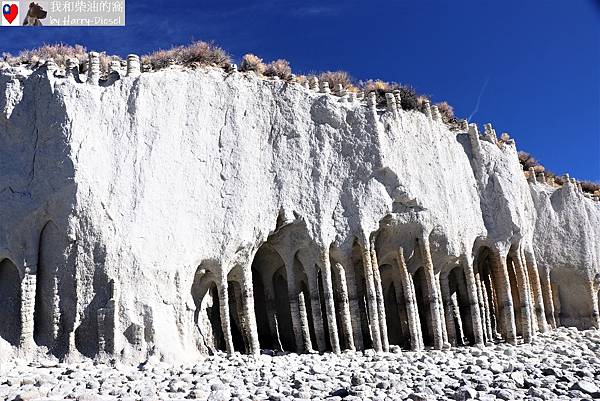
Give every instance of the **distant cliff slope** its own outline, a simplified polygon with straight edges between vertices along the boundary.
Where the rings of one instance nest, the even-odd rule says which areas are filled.
[[[498,140],[491,125],[480,135],[475,124],[450,132],[434,107],[422,112],[401,110],[399,94],[388,93],[386,107],[378,108],[373,98],[280,80],[215,68],[192,70],[176,67],[141,75],[137,57],[129,56],[127,70],[116,65],[106,80],[100,78],[92,56],[88,76],[80,75],[74,63],[64,72],[50,61],[35,68],[11,67],[0,71],[0,295],[0,350],[18,349],[33,356],[46,350],[57,356],[112,357],[140,361],[153,356],[182,362],[219,350],[256,353],[263,349],[335,351],[370,348],[386,351],[391,343],[412,349],[501,341],[520,342],[558,325],[599,327],[600,203],[570,182],[561,187],[523,176],[513,140]]]

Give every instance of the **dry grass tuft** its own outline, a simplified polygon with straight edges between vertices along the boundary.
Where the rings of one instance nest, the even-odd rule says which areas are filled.
[[[342,85],[342,88],[346,89],[350,89],[355,88],[353,79],[347,72],[343,71],[329,71],[321,73],[317,77],[320,82],[328,82],[330,88],[333,90],[338,86],[336,85]]]
[[[259,75],[263,75],[266,69],[266,65],[264,64],[262,59],[257,56],[253,54],[247,54],[243,56],[242,61],[240,65],[240,71],[252,71]]]
[[[215,66],[228,69],[231,62],[230,56],[221,48],[207,42],[197,41],[188,46],[179,46],[166,50],[159,50],[150,54],[142,56],[142,64],[149,65],[155,70],[161,69],[173,64],[195,68],[201,66]]]
[[[264,75],[271,77],[278,77],[283,80],[290,80],[292,77],[292,70],[287,60],[280,59],[275,61],[274,61],[267,65]]]

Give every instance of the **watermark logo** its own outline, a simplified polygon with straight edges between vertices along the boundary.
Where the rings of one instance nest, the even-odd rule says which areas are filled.
[[[1,1],[2,7],[2,14],[0,22],[0,26],[125,26],[125,0],[7,0]]]
[[[19,2],[12,2],[2,2],[2,19],[0,25],[3,26],[20,26],[20,11]]]

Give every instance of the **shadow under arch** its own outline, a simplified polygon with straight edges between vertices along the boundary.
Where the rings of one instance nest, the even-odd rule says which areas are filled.
[[[9,343],[14,346],[18,346],[20,342],[21,330],[21,281],[18,269],[14,263],[8,259],[3,259],[0,263],[0,337]]]

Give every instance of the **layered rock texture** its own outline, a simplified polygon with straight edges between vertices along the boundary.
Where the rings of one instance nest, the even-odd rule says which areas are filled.
[[[141,361],[153,356],[166,360],[184,361],[217,351],[256,353],[263,349],[301,352],[372,348],[384,352],[394,345],[413,350],[505,341],[514,344],[561,325],[597,329],[600,261],[600,202],[584,194],[572,181],[559,188],[534,175],[527,180],[518,161],[515,143],[498,140],[491,125],[481,135],[473,123],[459,132],[447,129],[434,106],[422,112],[401,110],[398,94],[388,94],[386,105],[314,83],[310,86],[211,68],[188,70],[177,67],[141,75],[138,58],[130,55],[126,71],[116,64],[103,80],[94,53],[86,77],[72,63],[62,72],[51,60],[34,69],[5,67],[0,73],[0,347],[30,356],[45,351],[58,356],[110,357]]]

